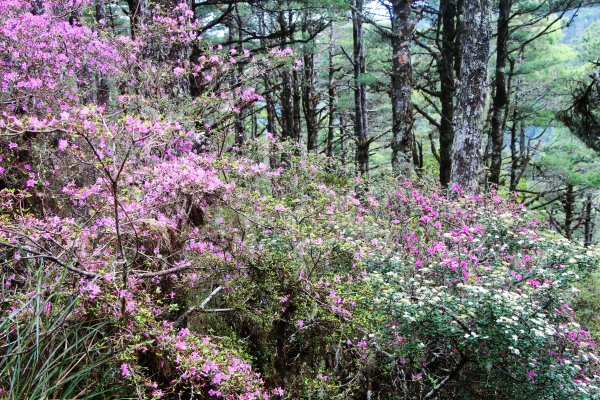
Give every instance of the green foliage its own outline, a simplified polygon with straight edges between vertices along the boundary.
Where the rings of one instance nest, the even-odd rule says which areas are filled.
[[[68,299],[63,296],[58,288],[63,282],[59,281],[52,291],[42,293],[43,263],[37,273],[37,287],[33,288],[33,294],[18,304],[14,304],[11,311],[0,323],[0,376],[6,377],[0,381],[1,399],[102,399],[111,396],[116,388],[97,384],[113,373],[109,367],[114,362],[110,348],[103,340],[109,321],[95,320],[91,319],[87,321],[75,320],[74,315],[79,298]],[[3,298],[11,298],[9,286],[3,285]],[[3,304],[3,311],[8,311],[7,304]]]
[[[553,175],[560,178],[563,182],[577,186],[583,189],[596,188],[600,187],[600,156],[594,151],[585,146],[579,139],[572,137],[567,137],[564,131],[558,131],[556,134],[549,138],[550,142],[542,148],[542,155],[537,164],[549,175]],[[553,140],[555,136],[557,139]]]
[[[590,329],[596,340],[600,339],[600,318],[598,317],[600,314],[600,271],[595,271],[585,279],[579,287],[581,291],[575,306],[578,311],[579,317],[581,321],[591,328]]]
[[[589,26],[585,31],[580,43],[578,47],[580,60],[585,63],[594,62],[600,60],[600,21],[596,21]]]

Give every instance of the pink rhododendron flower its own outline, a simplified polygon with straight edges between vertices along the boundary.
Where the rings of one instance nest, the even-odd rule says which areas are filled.
[[[124,363],[125,364],[121,364],[120,368],[121,372],[121,376],[125,377],[130,376],[130,369],[129,365]]]

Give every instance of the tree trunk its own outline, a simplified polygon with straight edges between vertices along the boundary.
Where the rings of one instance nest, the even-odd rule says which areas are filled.
[[[299,143],[301,140],[301,112],[302,104],[301,81],[298,70],[294,67],[292,70],[292,99],[293,121],[292,134],[295,142]],[[287,26],[290,27],[294,26],[293,19],[293,12],[291,9],[288,13],[288,19]],[[294,43],[294,37],[295,29],[289,29],[288,36],[289,43]]]
[[[229,34],[228,40],[230,44],[230,51],[235,50],[237,54],[243,54],[243,44],[242,19],[239,12],[239,9],[236,3],[235,10],[235,14],[230,19],[228,28]],[[240,110],[236,113],[234,123],[235,145],[238,150],[246,143],[246,135],[244,122],[248,112],[246,105],[239,100],[235,106]],[[237,86],[239,77],[243,76],[243,63],[236,63],[237,67],[230,72],[230,76],[229,78],[231,87],[233,88]]]
[[[105,107],[108,105],[109,101],[110,90],[107,78],[100,72],[96,72],[97,85],[97,89],[96,100],[98,104]],[[105,0],[95,0],[95,19],[98,24],[100,24],[106,20],[105,4]]]
[[[305,121],[307,138],[307,152],[317,152],[319,127],[318,116],[318,107],[319,97],[316,92],[315,66],[314,41],[307,44],[303,50],[302,86],[302,107]],[[311,35],[308,25],[309,21],[308,11],[303,15],[302,32],[307,35]]]
[[[505,110],[508,100],[508,96],[506,84],[505,66],[508,56],[509,19],[512,0],[499,0],[499,10],[497,26],[496,64],[495,73],[495,91],[493,101],[493,108],[491,122],[490,140],[491,144],[491,161],[489,175],[489,183],[496,186],[500,185],[500,179],[502,163],[502,154],[504,133],[503,124]]]
[[[299,74],[297,70],[293,68],[292,73],[292,83],[293,117],[293,129],[292,129],[294,141],[299,143],[301,139],[301,113],[302,103],[301,84]]]
[[[345,118],[343,113],[340,113],[339,118],[340,143],[340,153],[341,155],[340,159],[342,166],[346,166],[346,135]]]
[[[413,125],[414,121],[412,106],[412,71],[410,45],[410,41],[412,33],[411,18],[411,0],[392,0],[392,65],[391,90],[393,119],[392,132],[392,167],[394,175],[411,177],[414,167],[413,153],[414,141]]]
[[[281,93],[280,99],[281,105],[281,112],[282,138],[287,139],[292,138],[294,141],[296,136],[294,130],[294,110],[292,94],[292,77],[290,71],[284,68],[281,75],[282,76]],[[286,19],[285,11],[280,11],[278,17],[279,24],[282,32],[286,32],[288,29],[288,25]],[[281,40],[280,44],[282,48],[287,47],[287,35],[283,34]]]
[[[591,246],[593,243],[593,220],[592,216],[593,208],[593,195],[592,191],[588,191],[586,196],[585,207],[584,232],[584,246],[587,247]]]
[[[315,83],[314,58],[314,53],[310,52],[304,52],[303,59],[304,66],[303,71],[302,102],[307,134],[307,152],[317,152],[318,130],[319,132],[317,113],[318,97],[314,91]]]
[[[358,173],[362,176],[367,175],[369,170],[369,150],[370,142],[368,137],[367,116],[366,84],[361,80],[366,71],[364,54],[363,31],[363,26],[361,16],[363,9],[364,0],[351,0],[353,5],[352,12],[353,34],[353,66],[354,88],[354,125],[356,140],[356,161]]]
[[[455,0],[440,0],[440,15],[442,27],[442,39],[440,59],[438,66],[438,71],[440,76],[441,90],[440,100],[441,104],[439,136],[440,182],[443,187],[447,186],[450,180],[451,169],[452,165],[452,148],[454,137],[454,128],[453,124],[454,112],[454,99],[456,91],[455,80],[455,70],[460,61],[456,56],[460,53],[456,50],[458,35],[458,8]]]
[[[513,111],[512,125],[510,131],[511,142],[510,143],[511,159],[510,182],[509,190],[512,192],[515,191],[518,183],[517,180],[520,161],[520,156],[517,147],[518,140],[517,135],[518,122],[517,119],[517,111],[516,106]]]
[[[462,22],[460,81],[457,96],[457,103],[455,119],[455,135],[452,152],[453,156],[453,162],[450,181],[451,185],[457,184],[468,194],[478,193],[480,176],[482,167],[481,152],[482,135],[484,120],[484,109],[488,88],[487,79],[489,48],[491,32],[491,0],[466,1],[463,5]]]
[[[132,39],[135,39],[140,26],[144,21],[148,13],[148,0],[127,0],[130,22],[130,30]]]
[[[98,24],[99,24],[104,20],[106,19],[105,3],[104,0],[96,0],[95,3],[95,19]]]
[[[327,144],[326,153],[327,157],[333,157],[334,147],[334,122],[336,110],[336,97],[335,74],[336,71],[334,63],[333,22],[331,22],[330,33],[330,41],[328,51],[328,59],[329,63],[328,70],[329,75],[328,78],[328,117]]]
[[[266,130],[270,135],[275,135],[277,115],[274,94],[274,88],[267,73],[262,75],[265,88],[264,95],[265,99],[267,116],[266,126]],[[265,48],[269,43],[264,37],[266,32],[265,23],[265,14],[263,9],[258,14],[258,19],[259,33],[261,37],[260,42],[261,47]]]
[[[574,196],[573,185],[567,184],[566,192],[564,202],[564,211],[565,215],[564,230],[564,234],[567,239],[572,240],[572,231],[574,208],[574,203],[575,201]]]

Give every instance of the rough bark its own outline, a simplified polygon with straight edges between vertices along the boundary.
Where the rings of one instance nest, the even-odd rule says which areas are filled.
[[[356,140],[356,162],[359,175],[367,175],[369,170],[369,149],[370,143],[368,135],[367,118],[366,84],[361,79],[366,72],[364,52],[363,27],[361,16],[363,9],[364,0],[352,0],[352,11],[353,37],[353,67],[354,89],[354,125]]]
[[[411,16],[411,0],[392,0],[392,19],[391,23],[392,29],[392,66],[391,89],[393,122],[392,127],[392,167],[394,175],[411,177],[414,167],[413,153],[414,143],[413,127],[414,119],[412,105],[412,72],[410,42],[412,33]]]
[[[440,182],[442,186],[446,187],[450,181],[450,177],[452,164],[452,148],[454,137],[454,128],[453,124],[454,112],[454,100],[456,91],[455,80],[455,72],[460,61],[457,57],[459,53],[457,50],[459,9],[456,0],[440,0],[441,38],[441,46],[440,59],[438,63],[438,70],[440,77],[441,90],[440,97],[441,109],[439,126],[439,151],[440,173]]]
[[[512,0],[499,0],[499,10],[497,24],[496,60],[495,75],[495,88],[491,121],[490,140],[491,146],[490,158],[489,183],[496,186],[500,184],[500,179],[502,164],[502,155],[504,132],[504,116],[508,99],[505,66],[507,61],[508,55],[509,19]]]
[[[484,119],[484,110],[488,87],[487,80],[488,61],[491,30],[491,0],[464,1],[461,24],[462,26],[460,80],[457,96],[457,104],[454,123],[455,127],[455,135],[452,152],[453,156],[450,185],[458,184],[466,193],[473,194],[478,192],[480,176],[482,168],[481,148]]]

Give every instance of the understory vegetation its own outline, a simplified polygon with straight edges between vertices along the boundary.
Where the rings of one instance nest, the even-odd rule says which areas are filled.
[[[147,15],[131,11],[132,26],[124,33],[108,24],[103,2],[0,0],[0,399],[597,399],[600,392],[598,247],[552,228],[551,211],[532,210],[517,193],[498,187],[473,191],[459,184],[443,185],[424,169],[414,173],[369,175],[349,165],[341,155],[304,151],[300,140],[268,130],[245,135],[265,120],[270,94],[265,76],[300,73],[305,62],[293,48],[281,45],[258,51],[216,44],[205,24],[186,3],[153,5]],[[565,166],[547,157],[548,170]]]

